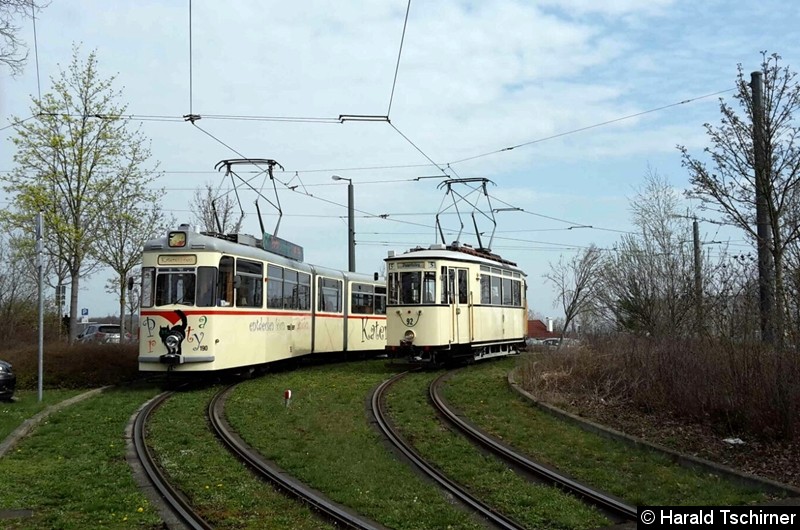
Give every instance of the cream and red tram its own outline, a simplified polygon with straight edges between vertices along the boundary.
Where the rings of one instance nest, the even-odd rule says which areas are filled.
[[[187,224],[145,244],[142,259],[139,362],[139,371],[213,371],[249,367],[316,353],[383,351],[385,347],[385,310],[386,292],[385,281],[378,281],[376,276],[341,271],[303,263],[301,248],[267,234],[262,241],[250,235],[219,235],[194,232]]]
[[[470,360],[516,353],[523,349],[527,328],[526,274],[514,264],[494,254],[464,245],[434,245],[427,249],[417,248],[400,255],[391,254],[386,258],[388,285],[387,314],[387,352],[393,356],[406,356],[415,361],[436,363],[454,360]]]

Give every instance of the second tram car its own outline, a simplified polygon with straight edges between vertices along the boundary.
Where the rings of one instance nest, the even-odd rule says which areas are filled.
[[[195,232],[187,224],[145,244],[142,260],[139,371],[201,372],[253,367],[280,360],[317,353],[383,351],[386,343],[386,283],[377,277],[316,266],[302,262],[302,248],[268,234],[261,240],[249,235],[224,235]]]
[[[419,247],[400,255],[391,252],[386,259],[388,283],[387,318],[387,352],[394,357],[405,356],[416,362],[440,363],[454,361],[466,361],[516,353],[524,349],[527,327],[526,274],[515,264],[487,251],[478,250],[470,246],[454,243],[450,245],[433,245],[427,249]]]

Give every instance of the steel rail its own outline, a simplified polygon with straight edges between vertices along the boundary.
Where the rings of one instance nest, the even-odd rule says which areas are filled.
[[[403,372],[382,383],[374,390],[371,397],[372,411],[380,430],[398,450],[423,472],[429,476],[443,488],[465,504],[477,512],[499,528],[517,530],[525,528],[482,502],[470,494],[462,487],[448,478],[429,464],[413,449],[402,438],[391,425],[387,419],[384,409],[384,394],[391,385],[405,376],[409,372]]]
[[[195,511],[184,496],[170,484],[155,462],[154,458],[146,443],[146,425],[150,414],[170,396],[173,392],[163,392],[151,400],[139,411],[134,422],[133,431],[133,444],[135,454],[152,486],[159,492],[166,504],[166,508],[170,510],[176,518],[185,524],[188,528],[202,530],[209,530],[213,528]]]
[[[443,417],[471,438],[486,448],[529,473],[537,476],[563,490],[581,498],[621,521],[637,521],[637,511],[636,507],[628,505],[610,495],[590,487],[554,470],[544,466],[515,451],[492,437],[482,432],[474,426],[460,417],[449,408],[439,391],[443,379],[450,376],[453,372],[446,372],[431,382],[429,389],[430,399]]]
[[[248,446],[231,428],[224,417],[224,402],[228,394],[235,385],[231,385],[215,395],[210,402],[207,411],[209,420],[216,434],[220,439],[236,456],[264,478],[272,482],[289,494],[307,503],[315,510],[338,525],[359,530],[385,530],[383,527],[374,522],[349,512],[346,508],[331,501],[321,494],[296,480]]]

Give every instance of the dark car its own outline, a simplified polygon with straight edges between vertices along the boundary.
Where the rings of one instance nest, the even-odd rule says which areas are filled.
[[[9,401],[12,399],[15,390],[16,380],[16,376],[13,371],[10,363],[0,360],[0,400]]]
[[[77,338],[79,342],[113,343],[119,343],[121,329],[119,325],[109,324],[89,324]]]

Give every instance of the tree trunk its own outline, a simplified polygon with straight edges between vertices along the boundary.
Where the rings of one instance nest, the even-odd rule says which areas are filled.
[[[80,282],[80,275],[79,268],[70,270],[71,284],[70,295],[70,320],[68,341],[70,345],[74,344],[77,336],[78,310],[78,297]]]
[[[125,323],[125,306],[126,284],[126,277],[121,275],[119,279],[120,283],[119,310],[120,308],[120,343],[125,342],[125,334],[126,330]]]

